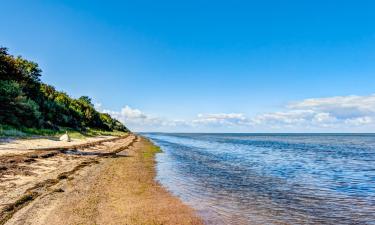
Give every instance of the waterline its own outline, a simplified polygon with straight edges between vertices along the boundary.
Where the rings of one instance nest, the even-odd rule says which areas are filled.
[[[277,224],[281,223],[300,224],[322,223],[327,224],[335,223],[346,224],[360,223],[371,224],[375,219],[375,153],[375,135],[260,135],[246,134],[146,134],[157,144],[162,147],[164,154],[160,154],[157,158],[158,164],[158,180],[173,193],[198,210],[208,223],[215,224]]]

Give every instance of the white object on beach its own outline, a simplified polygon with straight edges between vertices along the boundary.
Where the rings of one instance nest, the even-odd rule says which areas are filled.
[[[70,142],[71,140],[66,130],[66,133],[59,138],[61,142],[62,141]]]

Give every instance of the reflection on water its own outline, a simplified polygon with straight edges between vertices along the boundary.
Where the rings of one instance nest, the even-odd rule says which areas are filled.
[[[375,224],[375,135],[290,135],[218,134],[151,134],[144,134],[150,138],[163,149],[164,153],[157,155],[158,167],[158,174],[157,178],[165,187],[199,212],[208,224],[347,224]]]

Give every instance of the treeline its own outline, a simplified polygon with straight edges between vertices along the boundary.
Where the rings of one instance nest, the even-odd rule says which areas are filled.
[[[35,62],[29,61],[19,56],[17,57],[9,54],[7,48],[0,47],[0,124],[5,125],[9,125],[18,128],[40,128],[58,130],[63,127],[79,130],[84,130],[87,128],[92,128],[109,131],[127,131],[127,129],[122,123],[105,113],[101,113],[96,110],[89,97],[83,96],[77,99],[72,98],[64,92],[58,91],[52,86],[41,82],[41,70]]]

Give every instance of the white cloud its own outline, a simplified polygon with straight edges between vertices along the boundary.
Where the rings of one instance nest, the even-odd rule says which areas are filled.
[[[203,124],[224,125],[244,125],[249,124],[249,120],[246,118],[244,114],[238,113],[227,113],[229,114],[223,113],[219,113],[217,114],[198,114],[197,118],[192,121],[192,123],[197,124]]]
[[[375,94],[367,96],[342,96],[323,98],[316,98],[308,99],[298,102],[290,104],[287,108],[294,109],[308,109],[313,110],[319,112],[330,112],[336,117],[343,119],[365,116],[370,114],[373,115],[375,114]]]
[[[124,107],[119,111],[115,111],[103,109],[98,109],[102,112],[110,114],[112,116],[120,121],[124,123],[131,128],[132,126],[137,125],[135,126],[150,125],[156,123],[158,123],[159,119],[147,115],[138,109],[134,109],[127,105]]]
[[[306,122],[310,120],[314,117],[314,111],[310,110],[294,110],[290,111],[282,112],[267,113],[256,116],[250,120],[255,124],[273,124],[277,123],[294,124],[298,123],[298,124]]]
[[[292,103],[286,106],[286,110],[281,112],[276,112],[259,115],[252,119],[255,124],[261,124],[266,125],[270,124],[287,125],[292,125],[296,127],[300,127],[304,126],[309,127],[323,128],[327,127],[340,129],[350,129],[357,126],[370,125],[374,125],[375,113],[375,95],[371,95],[367,96],[343,96],[323,98],[317,98],[307,99],[297,102]]]
[[[367,96],[343,96],[323,98],[313,98],[295,102],[285,106],[284,110],[256,115],[257,116],[249,117],[242,113],[223,113],[199,114],[194,118],[185,120],[169,119],[153,116],[136,109],[126,106],[119,111],[101,110],[101,106],[97,105],[100,111],[108,113],[123,122],[131,129],[138,131],[180,131],[184,132],[197,131],[208,132],[212,131],[219,132],[235,132],[239,131],[244,132],[270,132],[274,131],[281,132],[289,132],[298,131],[303,132],[314,131],[325,132],[323,131],[346,132],[356,131],[363,132],[375,132],[375,94]]]
[[[148,130],[157,131],[161,131],[166,128],[181,126],[185,126],[187,121],[181,120],[171,120],[147,114],[138,109],[132,108],[126,105],[119,111],[106,110],[101,108],[101,104],[95,104],[96,108],[101,112],[110,114],[112,116],[125,124],[129,128],[134,131],[141,131]]]
[[[370,124],[374,123],[374,118],[367,116],[363,117],[361,117],[350,119],[346,119],[345,122],[346,124],[358,126]]]
[[[338,120],[329,113],[327,112],[319,112],[321,113],[316,113],[313,118],[313,122],[318,123],[332,123],[337,121]]]

